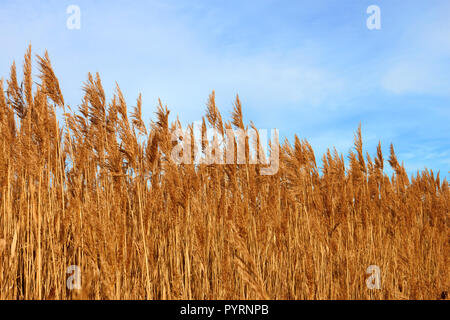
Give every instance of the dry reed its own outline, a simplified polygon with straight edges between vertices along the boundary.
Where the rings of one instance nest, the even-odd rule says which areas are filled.
[[[360,127],[355,136],[355,148],[349,154],[349,168],[345,166],[344,157],[335,150],[326,152],[318,168],[312,146],[296,137],[293,146],[286,140],[280,149],[280,169],[274,176],[259,175],[260,165],[176,164],[171,159],[171,131],[180,126],[179,122],[169,123],[169,110],[159,101],[155,121],[146,127],[142,118],[142,100],[140,95],[129,119],[128,107],[118,86],[114,98],[107,102],[99,75],[89,75],[84,87],[84,95],[78,113],[68,112],[48,55],[37,58],[41,83],[32,84],[31,46],[25,55],[23,81],[19,84],[14,63],[8,80],[0,83],[0,299],[356,299],[438,299],[446,296],[449,288],[449,248],[448,217],[450,205],[449,183],[431,170],[424,170],[409,178],[392,147],[388,161],[394,172],[390,178],[384,171],[385,160],[379,144],[373,161],[369,154],[364,155]],[[225,130],[234,127],[245,131],[241,101],[236,97],[231,122],[223,122],[212,92],[208,101],[202,131],[212,126],[236,148],[235,137]],[[74,264],[81,268],[82,289],[70,291],[66,286],[66,268]],[[381,290],[369,290],[365,283],[367,266],[374,264],[381,268]],[[190,125],[185,143],[193,145],[193,129]],[[64,126],[58,122],[57,108],[63,108]],[[209,148],[207,141],[190,156]],[[246,156],[251,146],[246,142]]]

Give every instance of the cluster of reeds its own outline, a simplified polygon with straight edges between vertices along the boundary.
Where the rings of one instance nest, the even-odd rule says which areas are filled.
[[[273,175],[260,175],[261,164],[176,164],[170,155],[174,143],[170,134],[181,125],[179,121],[169,123],[169,110],[159,101],[155,120],[147,127],[142,119],[142,101],[140,96],[130,113],[119,87],[108,102],[99,76],[89,75],[84,85],[84,97],[77,113],[66,105],[47,54],[36,57],[41,77],[36,83],[32,78],[32,55],[30,47],[25,55],[23,79],[19,82],[13,63],[9,79],[0,84],[0,299],[353,299],[445,299],[449,286],[449,249],[448,216],[450,205],[449,183],[427,169],[409,178],[392,149],[386,161],[379,145],[374,156],[364,154],[360,128],[355,135],[355,146],[348,156],[348,168],[344,162],[344,157],[335,150],[326,152],[319,168],[312,148],[306,140],[285,141],[280,147],[280,169]],[[213,127],[223,136],[228,128],[249,129],[244,123],[241,104],[237,96],[231,122],[224,122],[211,94],[202,127]],[[381,271],[381,289],[370,290],[366,285],[368,265],[378,265]],[[72,265],[80,266],[81,274],[81,290],[69,290],[67,268]],[[383,171],[387,163],[395,172],[390,177]],[[247,142],[245,146],[247,156],[252,145]],[[192,152],[203,152],[207,145]]]

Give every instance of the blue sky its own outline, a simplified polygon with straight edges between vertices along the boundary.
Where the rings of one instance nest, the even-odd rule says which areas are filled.
[[[229,118],[236,92],[241,96],[246,121],[253,120],[257,127],[263,129],[277,128],[282,136],[292,139],[295,133],[311,142],[318,159],[325,150],[334,146],[346,155],[352,146],[354,133],[361,121],[365,148],[372,156],[380,139],[387,157],[389,144],[393,142],[398,156],[410,174],[426,167],[449,177],[450,165],[450,39],[449,0],[406,1],[398,0],[245,1],[86,1],[0,1],[0,28],[2,35],[0,54],[0,77],[7,78],[12,60],[21,66],[26,48],[31,42],[34,53],[41,54],[47,49],[60,82],[66,102],[73,107],[80,103],[82,95],[81,87],[89,72],[99,72],[108,97],[112,97],[116,80],[131,107],[140,92],[143,96],[144,119],[148,123],[153,116],[159,97],[185,123],[201,120],[209,93],[215,89],[218,105],[224,118]],[[68,30],[66,8],[74,3],[81,9],[81,30]],[[374,4],[381,8],[381,30],[368,30],[366,8]]]

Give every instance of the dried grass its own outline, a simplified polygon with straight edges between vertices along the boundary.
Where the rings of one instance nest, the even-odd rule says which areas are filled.
[[[280,149],[280,170],[273,176],[260,176],[260,165],[242,164],[225,164],[176,165],[171,159],[171,132],[180,123],[169,123],[169,110],[159,101],[155,121],[147,129],[142,118],[142,100],[140,95],[129,119],[127,106],[118,85],[115,96],[107,103],[99,75],[89,75],[84,87],[84,96],[78,113],[67,113],[60,87],[47,54],[37,58],[41,81],[33,89],[30,46],[25,56],[23,84],[19,85],[14,63],[5,90],[0,80],[0,283],[0,299],[389,299],[441,299],[449,289],[449,266],[448,216],[450,205],[450,191],[447,181],[431,170],[425,170],[410,178],[397,158],[392,145],[388,162],[395,172],[391,177],[384,173],[384,158],[379,144],[373,160],[368,153],[364,157],[361,127],[355,135],[355,149],[349,153],[349,168],[345,168],[344,157],[335,150],[327,152],[322,159],[323,167],[318,169],[313,149],[307,141],[296,138],[292,146],[287,140]],[[245,130],[241,103],[237,95],[230,122],[223,122],[212,92],[208,100],[202,131],[205,136],[207,126],[213,127],[236,148],[235,137],[224,130],[233,127]],[[82,289],[71,291],[66,288],[66,268],[76,264],[82,269]],[[366,267],[377,264],[382,271],[381,290],[366,289]],[[55,107],[64,108],[64,126],[59,125]],[[206,140],[201,148],[195,150],[191,157],[209,147]],[[193,129],[189,126],[190,138],[184,141],[193,145]],[[246,156],[252,145],[246,141]]]

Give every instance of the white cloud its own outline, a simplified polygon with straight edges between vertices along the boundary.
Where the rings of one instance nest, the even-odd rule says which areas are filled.
[[[400,40],[399,49],[392,60],[387,63],[387,68],[381,79],[381,84],[383,88],[396,94],[427,94],[443,96],[450,96],[450,21],[448,17],[450,6],[447,4],[432,9],[428,12],[424,12],[421,19],[405,25],[406,33]]]
[[[402,61],[393,65],[382,78],[382,86],[386,89],[396,94],[405,94],[409,93],[418,94],[450,95],[450,89],[448,85],[450,78],[449,70],[442,69],[442,65],[425,57],[416,56],[412,58],[406,58]]]

